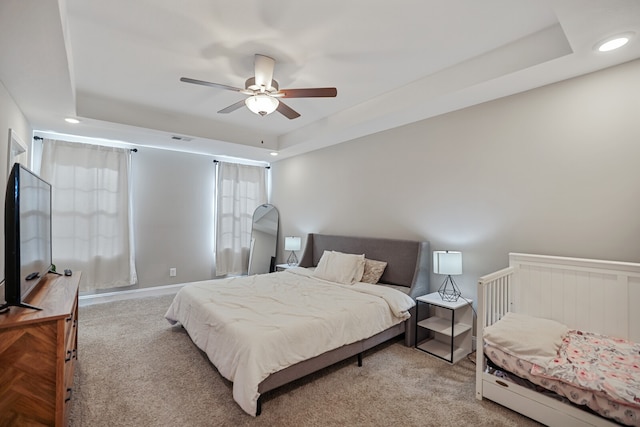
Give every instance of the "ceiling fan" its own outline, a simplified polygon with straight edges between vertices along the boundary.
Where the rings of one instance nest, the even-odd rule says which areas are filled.
[[[282,102],[282,98],[334,97],[336,97],[337,89],[332,87],[318,88],[288,89],[280,89],[277,81],[273,79],[273,74],[275,63],[274,59],[265,55],[255,54],[254,63],[254,76],[246,80],[244,89],[226,85],[183,77],[179,81],[234,91],[250,96],[245,99],[237,102],[217,112],[220,113],[230,113],[245,105],[253,112],[262,116],[269,114],[276,110],[289,119],[296,119],[300,114]]]

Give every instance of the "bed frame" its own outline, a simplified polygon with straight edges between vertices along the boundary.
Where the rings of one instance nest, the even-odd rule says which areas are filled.
[[[485,372],[486,360],[482,351],[483,328],[498,321],[506,312],[515,312],[558,321],[572,328],[605,334],[640,342],[640,264],[619,262],[511,253],[509,257],[509,267],[480,278],[478,286],[478,306],[477,333],[479,349],[476,354],[476,399],[486,398],[549,426],[613,426],[618,424],[513,383],[507,382]]]
[[[379,283],[398,286],[413,298],[428,293],[430,267],[429,242],[422,242],[406,240],[356,237],[318,234],[308,234],[305,249],[299,264],[302,268],[317,266],[319,260],[325,250],[333,250],[345,253],[364,254],[368,259],[386,261],[388,264]],[[406,346],[412,346],[415,341],[415,322],[410,319],[367,339],[332,350],[274,373],[261,382],[258,388],[260,395],[256,415],[260,415],[262,397],[264,393],[353,356],[358,356],[358,365],[362,366],[362,353],[367,350],[404,333]],[[415,310],[415,306],[411,313],[413,317]]]

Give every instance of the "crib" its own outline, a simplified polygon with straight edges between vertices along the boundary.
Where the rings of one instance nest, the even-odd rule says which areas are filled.
[[[476,399],[486,398],[549,426],[613,426],[618,424],[602,417],[517,384],[505,381],[487,372],[487,360],[482,350],[484,328],[496,322],[508,311],[558,321],[572,328],[604,334],[640,342],[640,264],[632,263],[537,255],[510,253],[508,267],[480,278],[478,285],[478,300],[476,370]]]

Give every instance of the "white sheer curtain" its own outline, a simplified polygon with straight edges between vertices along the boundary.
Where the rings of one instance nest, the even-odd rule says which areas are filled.
[[[246,274],[248,269],[248,259],[250,250],[252,222],[253,213],[258,206],[267,202],[266,169],[264,167],[218,162],[216,189],[216,229],[215,256],[216,276],[231,274]]]
[[[137,283],[134,256],[130,183],[130,150],[125,149],[44,139],[40,175],[52,185],[52,248],[53,260],[59,270],[66,268],[82,271],[81,290],[86,291],[127,286]]]

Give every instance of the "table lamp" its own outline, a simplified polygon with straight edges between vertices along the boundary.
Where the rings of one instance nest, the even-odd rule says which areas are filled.
[[[298,260],[294,252],[301,249],[301,238],[299,237],[289,236],[291,237],[285,237],[285,251],[292,251],[287,260],[287,264],[290,266],[298,264]]]
[[[438,291],[443,301],[456,302],[461,295],[461,292],[453,280],[452,275],[458,275],[462,274],[462,257],[461,252],[453,251],[433,251],[433,270],[435,274],[442,274],[447,276]]]

